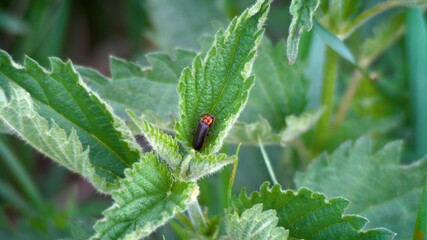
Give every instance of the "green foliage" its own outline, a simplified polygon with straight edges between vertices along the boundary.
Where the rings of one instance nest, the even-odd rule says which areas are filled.
[[[24,34],[28,32],[29,28],[27,24],[19,18],[15,16],[11,15],[6,12],[0,10],[0,29],[1,29],[10,33],[15,34]]]
[[[18,85],[26,91],[37,105],[39,115],[46,119],[50,119],[74,138],[78,137],[83,146],[90,146],[89,157],[90,161],[95,168],[97,174],[111,183],[115,182],[118,178],[123,176],[123,170],[137,160],[139,156],[138,146],[124,122],[114,115],[109,107],[94,93],[87,88],[73,68],[71,62],[63,62],[56,58],[51,58],[52,71],[48,72],[32,59],[26,57],[24,68],[13,62],[7,53],[0,51],[0,85],[6,96],[10,95],[10,82]],[[38,138],[35,134],[32,138]],[[76,130],[73,134],[71,129]]]
[[[170,116],[176,115],[176,103],[178,100],[178,95],[176,94],[177,72],[172,71],[168,65],[170,62],[159,63],[155,60],[167,58],[161,54],[148,57],[149,60],[153,62],[153,71],[145,70],[141,66],[124,60],[112,57],[110,61],[110,66],[112,75],[110,79],[103,76],[99,73],[92,69],[80,67],[78,69],[83,78],[88,81],[88,85],[110,104],[116,113],[123,118],[127,117],[125,110],[129,109],[139,114],[143,112],[151,112],[161,117],[165,121],[171,118]],[[177,66],[185,65],[188,60],[184,59],[176,63]],[[183,51],[181,51],[182,55],[177,53],[177,59],[187,58]],[[160,72],[165,76],[152,81],[151,77],[160,77]],[[161,88],[162,94],[157,93]],[[176,78],[173,82],[174,75]]]
[[[376,153],[372,152],[372,141],[368,138],[361,138],[353,144],[349,142],[343,144],[330,155],[323,154],[311,163],[306,171],[298,173],[295,180],[298,187],[307,187],[316,191],[322,192],[330,196],[341,196],[350,200],[348,212],[359,214],[366,217],[370,220],[369,227],[375,227],[383,226],[398,233],[399,239],[405,239],[409,238],[414,226],[417,208],[427,169],[427,157],[411,165],[399,165],[402,142],[393,142],[388,144]]]
[[[288,59],[290,64],[293,64],[296,60],[298,53],[298,47],[301,36],[304,30],[307,31],[311,30],[313,23],[313,15],[316,10],[319,6],[320,0],[307,0],[309,1],[301,0],[293,0],[290,7],[290,12],[293,17],[291,24],[289,28],[289,33],[287,43],[287,53]]]
[[[84,150],[82,145],[78,138],[76,132],[73,128],[69,135],[53,121],[50,123],[45,119],[39,115],[33,102],[30,95],[21,88],[10,82],[9,88],[9,99],[7,99],[4,91],[0,91],[0,120],[15,133],[29,143],[35,148],[68,169],[81,175],[88,180],[101,191],[108,191],[114,187],[115,183],[108,187],[106,179],[100,177],[95,173],[95,169],[89,160],[89,149]]]
[[[316,32],[325,43],[341,56],[353,64],[356,64],[356,59],[346,45],[335,35],[330,32],[326,29],[315,19],[314,20],[314,28]]]
[[[79,207],[73,200],[77,194],[69,190],[80,179],[63,174],[64,168],[46,174],[38,156],[24,150],[12,136],[0,137],[0,166],[0,197],[0,239],[57,239],[71,236],[76,239],[112,239],[127,239],[147,236],[156,230],[154,238],[215,239],[392,239],[395,234],[381,227],[387,227],[398,233],[396,239],[409,239],[415,227],[413,239],[421,238],[419,232],[424,231],[425,196],[420,199],[421,189],[425,185],[426,159],[407,165],[399,163],[400,143],[394,142],[374,153],[369,138],[344,144],[331,154],[324,154],[311,161],[319,152],[335,148],[344,141],[371,133],[379,144],[401,138],[408,140],[410,148],[402,154],[404,160],[425,155],[424,140],[423,75],[425,40],[425,0],[340,1],[332,0],[321,1],[315,0],[293,0],[288,15],[288,3],[276,2],[270,7],[271,0],[223,1],[220,6],[215,1],[127,0],[113,8],[98,1],[77,2],[48,0],[31,2],[19,7],[9,0],[0,3],[1,47],[11,53],[0,52],[0,131],[13,134],[66,168],[83,176],[99,190],[112,195],[115,202],[93,228],[82,212],[81,196],[102,197],[90,195],[89,189],[79,187]],[[46,54],[61,56],[61,51],[75,61],[99,67],[100,71],[51,58],[51,69],[46,70],[29,57],[21,67],[12,61],[9,55],[19,58],[28,53],[39,62],[47,61]],[[208,112],[216,117],[201,151],[193,150],[192,143],[199,119]],[[231,200],[233,187],[256,187],[269,176],[284,186],[263,184],[260,191]],[[133,60],[110,58],[110,77],[98,56],[116,54]],[[287,53],[276,27],[289,26]],[[225,21],[224,15],[235,17],[226,30],[220,29],[215,37],[208,35]],[[142,145],[150,145],[154,152],[143,155],[129,129],[135,134]],[[149,53],[143,58],[147,51],[168,50],[178,46],[193,50],[174,50],[171,54]],[[231,177],[227,170],[215,177],[205,178],[234,162]],[[159,227],[174,217],[180,221],[171,223],[174,233]],[[239,146],[236,155],[228,155],[234,148],[233,144],[243,144],[237,169]],[[308,166],[307,170],[296,174],[296,187],[310,187],[292,191],[295,172]],[[89,213],[95,216],[108,205],[98,204]],[[422,6],[408,11],[397,9],[379,14],[399,6]],[[85,19],[67,24],[69,16],[74,20]],[[302,34],[314,27],[314,34]],[[267,167],[261,166],[261,153]],[[201,208],[198,204],[199,183]],[[64,209],[64,192],[67,198]],[[419,216],[415,223],[417,207]]]
[[[139,119],[133,112],[129,111],[129,114],[136,125],[139,129],[144,135],[146,139],[150,144],[153,149],[169,167],[175,170],[179,165],[181,163],[182,157],[179,153],[179,149],[178,142],[171,136],[156,128],[149,123],[143,119]]]
[[[427,149],[427,136],[423,133],[427,132],[427,111],[424,104],[427,100],[426,92],[427,90],[427,83],[424,79],[427,74],[427,54],[418,54],[420,53],[427,52],[427,48],[426,44],[427,40],[427,26],[425,20],[423,17],[423,10],[419,9],[411,9],[408,11],[407,24],[408,33],[407,40],[408,64],[409,73],[409,77],[411,85],[411,97],[414,98],[412,102],[413,121],[415,126],[414,129],[415,141],[416,145],[415,147],[416,157],[420,157],[425,153],[425,149]]]
[[[120,181],[120,188],[112,194],[115,204],[103,213],[105,218],[97,222],[94,228],[97,233],[92,239],[138,239],[148,235],[158,227],[164,224],[177,213],[185,210],[187,203],[194,201],[199,192],[196,183],[178,181],[174,180],[170,172],[165,165],[160,163],[155,154],[147,153],[140,161],[134,164],[132,168],[125,171],[125,178]]]
[[[258,138],[262,139],[263,143],[267,145],[272,144],[280,144],[284,146],[296,139],[315,125],[318,120],[324,111],[323,108],[313,112],[305,112],[298,116],[290,115],[285,118],[286,128],[278,133],[273,132],[267,120],[261,117],[257,122],[249,124],[240,122],[236,124],[227,140],[227,142],[236,144],[241,143],[248,145],[258,145]]]
[[[183,162],[181,168],[181,172],[180,176],[190,180],[197,180],[201,178],[212,174],[218,171],[227,165],[237,161],[237,156],[235,155],[229,157],[225,154],[210,155],[206,155],[198,153],[199,152],[192,151],[190,155]]]
[[[290,67],[286,62],[286,58],[283,41],[274,45],[266,38],[262,42],[259,49],[259,55],[254,64],[254,73],[256,77],[255,85],[252,89],[247,105],[238,120],[248,123],[254,122],[256,117],[261,116],[266,119],[274,131],[280,131],[286,126],[285,121],[285,117],[291,115],[298,115],[305,110],[307,103],[307,95],[309,84],[304,72],[303,64],[300,62]]]
[[[151,53],[145,56],[146,58],[151,65],[151,69],[146,70],[146,76],[149,80],[167,83],[172,83],[176,84],[180,76],[182,69],[190,65],[193,60],[196,56],[196,52],[180,49],[175,49],[173,59],[168,55],[160,53]]]
[[[427,234],[427,180],[424,185],[424,187],[418,210],[418,213],[416,221],[413,235],[413,239],[416,240],[420,240],[424,238]]]
[[[222,19],[223,15],[214,1],[193,1],[190,3],[184,0],[166,1],[168,0],[149,0],[144,2],[145,6],[151,10],[147,12],[153,26],[153,30],[149,36],[160,49],[167,50],[176,47],[191,49],[198,49],[198,41],[201,35],[208,33],[213,33],[211,24],[212,19]],[[165,19],[170,19],[170,21],[165,21]]]
[[[379,229],[363,230],[362,228],[369,220],[357,215],[345,215],[344,212],[349,202],[342,198],[334,198],[327,200],[323,194],[313,192],[310,190],[303,188],[296,192],[291,190],[283,191],[279,185],[275,185],[270,189],[267,181],[261,187],[259,192],[254,192],[248,197],[245,189],[240,193],[239,197],[234,199],[233,203],[239,213],[251,208],[259,203],[263,203],[263,211],[274,210],[279,218],[278,226],[282,226],[289,231],[289,237],[292,239],[387,239],[393,239],[395,234],[385,229],[377,228]]]
[[[258,138],[263,139],[263,144],[273,144],[278,143],[280,139],[278,135],[273,133],[269,122],[265,119],[259,116],[259,120],[253,123],[248,124],[243,122],[237,122],[232,129],[230,135],[226,138],[227,142],[235,144],[241,143],[247,145],[258,145]]]
[[[215,41],[204,60],[199,56],[195,58],[191,68],[185,68],[182,73],[178,89],[180,97],[179,103],[180,117],[175,127],[178,139],[187,147],[191,147],[193,137],[190,132],[196,128],[199,120],[205,113],[209,113],[216,117],[202,153],[215,153],[220,149],[229,130],[243,108],[247,100],[249,91],[253,85],[254,77],[250,74],[257,47],[263,33],[263,25],[270,4],[259,0],[255,5],[245,11],[231,22],[227,30],[219,30],[216,36]]]
[[[287,117],[286,120],[287,127],[284,131],[280,133],[280,141],[281,145],[286,146],[286,144],[300,136],[301,134],[305,132],[317,122],[325,110],[323,109],[324,108],[320,109],[315,112],[308,112],[301,114],[301,116],[296,117],[292,115]]]
[[[276,227],[279,220],[276,216],[276,211],[272,210],[262,211],[263,207],[262,204],[257,204],[252,207],[242,212],[241,217],[235,211],[234,213],[230,212],[226,213],[226,229],[228,236],[232,239],[248,239],[271,240],[287,240],[289,232],[282,227]]]

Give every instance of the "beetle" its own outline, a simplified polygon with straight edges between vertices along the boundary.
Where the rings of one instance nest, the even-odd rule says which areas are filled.
[[[193,148],[199,152],[202,148],[207,136],[208,136],[208,132],[210,128],[214,122],[215,118],[213,115],[209,114],[205,114],[202,118],[199,119],[198,125],[193,141]]]

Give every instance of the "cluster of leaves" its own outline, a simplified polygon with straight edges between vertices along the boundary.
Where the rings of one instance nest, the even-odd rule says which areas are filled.
[[[93,239],[137,239],[147,236],[174,217],[178,218],[182,224],[173,225],[181,235],[190,238],[219,237],[219,218],[205,219],[209,216],[198,211],[197,198],[200,191],[197,181],[220,170],[226,165],[237,162],[237,156],[219,153],[224,143],[252,145],[265,144],[306,148],[299,137],[319,122],[313,134],[321,136],[305,142],[315,144],[325,139],[331,115],[333,101],[329,98],[322,98],[323,107],[307,112],[309,84],[303,71],[303,62],[288,67],[283,43],[274,45],[267,39],[262,38],[271,1],[258,0],[254,5],[232,20],[228,27],[217,32],[211,46],[198,55],[192,51],[176,50],[174,60],[163,54],[151,54],[146,57],[152,67],[145,69],[139,65],[116,58],[111,59],[111,79],[92,69],[73,66],[71,62],[63,62],[56,58],[51,58],[49,71],[30,58],[26,58],[22,67],[14,62],[7,52],[0,51],[0,119],[3,127],[61,165],[85,178],[99,191],[112,196],[114,204],[103,212],[104,218],[95,223]],[[424,182],[427,158],[410,165],[400,165],[401,142],[393,142],[373,154],[371,138],[361,138],[354,143],[346,142],[331,154],[322,154],[309,165],[306,171],[297,173],[294,179],[298,190],[283,190],[278,183],[270,188],[268,183],[263,184],[259,191],[247,196],[245,188],[238,197],[229,199],[231,206],[225,212],[223,225],[228,239],[393,239],[397,235],[399,239],[409,238],[415,225],[418,236],[422,236],[425,204],[421,208],[417,223],[415,218]],[[296,62],[302,33],[314,27],[318,36],[337,53],[362,72],[378,55],[380,51],[371,46],[377,46],[386,34],[392,34],[389,28],[369,42],[371,51],[362,56],[364,62],[358,62],[343,42],[360,24],[385,9],[409,3],[389,0],[361,14],[353,22],[349,20],[353,12],[345,11],[347,19],[315,0],[293,0],[290,11],[293,16],[287,44],[287,56],[290,63]],[[194,151],[192,143],[199,119],[207,112],[216,117],[201,151]],[[143,153],[134,138],[135,133],[143,135],[154,152]],[[317,7],[328,13],[330,26],[325,27],[326,19],[313,19]],[[165,47],[173,43],[161,41],[162,36],[154,34],[152,38]],[[147,1],[154,10],[161,8],[162,2]],[[159,22],[155,23],[160,28],[164,28],[178,36],[183,36]],[[335,85],[324,79],[324,89]],[[336,55],[328,55],[332,60],[332,66],[337,62]],[[336,20],[345,20],[342,28],[336,25]],[[176,40],[182,44],[189,42],[183,37]],[[349,10],[351,4],[345,3],[341,8]],[[257,76],[257,85],[249,95]],[[182,214],[188,209],[189,219]],[[234,124],[239,116],[242,122]],[[414,0],[412,4],[425,4]]]

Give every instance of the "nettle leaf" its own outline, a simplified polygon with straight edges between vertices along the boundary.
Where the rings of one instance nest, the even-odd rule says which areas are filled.
[[[68,169],[73,172],[78,173],[89,181],[99,190],[104,192],[108,192],[117,185],[113,183],[107,184],[106,180],[100,177],[95,173],[95,169],[89,161],[89,149],[84,149],[78,137],[75,129],[71,129],[69,135],[53,121],[50,122],[38,114],[37,109],[30,95],[17,85],[10,83],[8,87],[9,91],[9,100],[4,91],[0,88],[0,121],[13,132],[39,151]]]
[[[287,53],[288,59],[290,64],[293,64],[297,58],[299,41],[304,30],[306,31],[310,31],[313,25],[313,17],[314,13],[319,5],[320,0],[293,0],[290,7],[290,12],[293,17],[290,26],[289,31],[289,35],[287,41]]]
[[[145,56],[148,61],[152,66],[150,70],[146,71],[147,74],[146,77],[151,80],[160,82],[177,84],[181,73],[184,68],[191,65],[192,61],[196,57],[196,53],[192,51],[179,49],[174,49],[174,55],[172,56],[162,53],[150,53]]]
[[[355,239],[393,239],[395,234],[383,228],[364,230],[361,228],[369,221],[361,216],[353,215],[345,215],[344,212],[349,202],[342,198],[334,198],[327,200],[323,194],[313,192],[310,190],[303,188],[297,191],[289,190],[283,191],[278,184],[269,189],[269,183],[265,182],[261,187],[259,192],[254,192],[248,197],[244,188],[238,198],[233,199],[234,206],[240,213],[258,204],[262,203],[264,212],[271,209],[275,210],[279,219],[278,226],[282,226],[289,231],[289,239],[344,239],[348,240]]]
[[[149,36],[158,47],[162,49],[169,49],[177,47],[189,49],[198,49],[199,45],[197,39],[204,34],[213,34],[214,32],[211,24],[213,20],[224,19],[224,17],[218,6],[217,2],[213,1],[195,1],[190,3],[185,0],[176,0],[172,1],[164,0],[148,0],[143,2],[149,10],[147,13],[154,30]],[[170,19],[167,21],[164,19]]]
[[[225,31],[221,29],[217,32],[214,44],[203,61],[200,56],[195,58],[191,68],[185,68],[182,73],[178,87],[179,97],[180,119],[176,125],[177,137],[186,148],[191,148],[193,138],[192,131],[196,129],[199,120],[206,112],[215,116],[215,121],[201,153],[215,153],[221,148],[224,138],[242,110],[248,98],[248,94],[254,83],[254,77],[250,74],[257,47],[263,34],[263,25],[265,21],[270,1],[266,2],[259,0],[255,5],[245,11],[238,17],[233,20]]]
[[[234,162],[237,161],[237,156],[235,155],[229,157],[226,154],[208,155],[201,154],[192,150],[190,153],[182,163],[180,170],[180,176],[183,178],[194,181],[206,176],[213,174],[221,169],[225,166]]]
[[[111,108],[107,105],[93,92],[86,87],[74,69],[70,61],[64,62],[56,58],[50,58],[51,66],[50,73],[44,69],[36,62],[30,58],[26,58],[23,67],[13,62],[6,52],[0,50],[0,85],[8,97],[9,93],[8,86],[10,82],[17,84],[30,94],[38,109],[38,113],[41,117],[52,120],[69,134],[73,128],[82,144],[90,148],[89,157],[99,176],[106,178],[108,182],[114,183],[117,179],[124,176],[123,170],[139,159],[140,152],[139,147],[124,122],[113,114]]]
[[[317,191],[323,192],[329,196],[343,196],[351,201],[347,212],[359,214],[366,217],[370,220],[369,227],[384,226],[398,233],[399,239],[407,239],[411,237],[411,233],[414,227],[418,205],[427,170],[427,157],[411,165],[403,165],[399,164],[402,143],[398,141],[390,143],[376,153],[372,152],[372,141],[368,138],[361,138],[353,144],[349,142],[344,143],[330,155],[322,154],[310,164],[306,171],[297,173],[295,180],[297,187],[308,187]]]
[[[306,96],[308,91],[309,85],[304,73],[305,66],[301,63],[290,67],[286,62],[286,57],[283,42],[273,46],[269,40],[264,39],[260,45],[259,56],[254,64],[254,70],[256,77],[256,81],[249,98],[247,105],[238,120],[247,123],[254,122],[254,118],[260,115],[270,123],[273,130],[280,131],[286,126],[285,121],[285,117],[291,115],[297,115],[303,112],[307,104],[307,100]]]
[[[239,217],[239,214],[235,212],[226,212],[226,227],[227,235],[232,239],[247,239],[270,240],[287,240],[289,232],[282,227],[276,227],[279,220],[276,216],[276,211],[272,210],[262,211],[263,207],[262,204],[255,204],[254,206],[246,210]]]
[[[155,127],[143,119],[137,117],[132,111],[128,111],[128,113],[136,125],[143,134],[151,146],[157,153],[173,170],[176,169],[181,162],[183,157],[179,154],[179,149],[178,142],[171,136],[165,133],[159,129]]]
[[[125,169],[125,178],[120,180],[120,188],[111,194],[116,203],[102,214],[106,217],[98,221],[94,227],[97,233],[92,239],[138,239],[147,236],[160,226],[164,224],[176,214],[187,209],[187,203],[194,201],[198,194],[198,186],[193,182],[186,182],[174,180],[170,171],[165,164],[160,163],[156,155],[150,153],[146,153],[140,162],[133,164],[132,169]]]
[[[261,117],[257,122],[250,124],[242,123],[238,122],[232,130],[230,135],[227,139],[227,142],[237,144],[242,143],[246,145],[259,145],[258,138],[262,139],[263,145],[276,144],[280,144],[284,146],[294,140],[313,127],[325,110],[322,108],[314,112],[305,112],[298,116],[291,115],[285,118],[286,128],[278,133],[274,133],[271,128],[268,121]]]
[[[232,129],[230,135],[226,138],[226,142],[228,143],[250,145],[258,145],[258,138],[261,138],[265,146],[266,145],[273,144],[277,144],[280,140],[279,134],[274,134],[271,127],[269,123],[265,118],[259,117],[258,121],[249,124],[241,122],[237,122]]]
[[[83,78],[87,81],[89,86],[111,105],[115,113],[124,118],[128,117],[125,110],[130,109],[139,115],[144,112],[151,112],[159,116],[166,121],[177,115],[177,108],[178,96],[176,89],[180,71],[191,63],[190,56],[194,56],[194,53],[183,51],[176,51],[175,60],[170,59],[170,56],[163,54],[155,54],[147,55],[147,59],[153,64],[152,69],[144,69],[140,66],[122,59],[112,57],[110,61],[111,78],[107,78],[95,70],[89,68],[79,67],[78,69]]]
[[[280,133],[280,144],[284,146],[304,133],[317,123],[317,122],[323,113],[325,109],[323,108],[322,108],[314,112],[306,112],[297,117],[292,115],[288,117],[286,117],[286,122],[287,126],[285,130]]]

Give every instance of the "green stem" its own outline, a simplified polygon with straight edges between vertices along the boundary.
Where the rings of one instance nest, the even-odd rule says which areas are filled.
[[[405,0],[407,1],[399,0],[389,0],[384,2],[383,2],[369,9],[357,16],[354,20],[349,23],[345,25],[345,27],[341,30],[339,35],[340,39],[345,39],[354,31],[360,26],[375,16],[382,12],[390,9],[395,7],[402,6],[416,5],[419,4],[419,5],[426,4],[426,0]]]
[[[199,204],[197,200],[188,204],[188,209],[187,211],[192,224],[195,230],[198,231],[202,228],[206,226],[206,221],[204,217],[203,213]]]
[[[415,225],[413,237],[413,240],[426,239],[424,238],[427,233],[427,178],[424,185],[424,186],[422,195],[419,204],[418,213]]]
[[[272,167],[271,164],[270,160],[265,150],[262,142],[261,141],[260,137],[258,135],[258,140],[261,152],[266,165],[268,171],[271,179],[272,179],[273,184],[278,184],[278,182],[275,175]]]
[[[36,188],[28,174],[20,164],[19,161],[9,148],[2,138],[0,138],[0,154],[1,158],[9,170],[13,175],[16,179],[19,185],[22,189],[25,194],[30,200],[32,204],[39,212],[43,212],[44,207],[43,206],[43,202]]]
[[[238,159],[239,161],[238,157],[234,163],[233,163],[231,172],[228,185],[227,196],[227,208],[231,206],[232,202],[231,198],[232,196],[232,190],[234,183],[235,176],[237,171],[238,163]],[[239,144],[236,150],[236,155],[237,157],[240,151],[241,144]]]
[[[349,86],[346,91],[337,112],[333,125],[334,128],[338,128],[345,117],[353,98],[354,97],[362,79],[362,75],[359,71],[355,71],[352,79],[350,82]]]
[[[332,112],[334,101],[335,89],[337,72],[338,56],[330,47],[327,47],[326,52],[324,72],[322,87],[321,104],[323,106],[327,109],[320,119],[317,127],[316,140],[317,143],[321,143],[328,138],[330,126]]]

